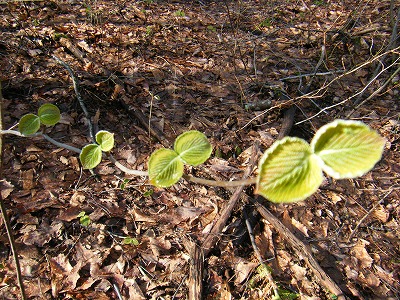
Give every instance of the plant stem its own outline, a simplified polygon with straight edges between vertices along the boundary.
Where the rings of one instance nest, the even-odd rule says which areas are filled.
[[[130,169],[124,166],[115,159],[111,154],[108,154],[106,155],[111,162],[122,171],[127,174],[139,176],[148,176],[148,172],[138,170]]]
[[[102,155],[107,156],[110,161],[118,168],[122,171],[127,174],[138,176],[148,176],[148,172],[130,169],[124,166],[119,162],[110,154],[104,154]],[[38,136],[42,137],[51,143],[57,146],[79,154],[81,153],[81,149],[62,143],[57,141],[45,134],[41,132],[39,132],[29,136],[28,137],[38,137]],[[1,130],[0,135],[9,134],[10,134],[22,137],[27,137],[19,132],[20,131],[12,130]]]
[[[3,199],[0,192],[0,204],[1,214],[3,218],[7,234],[15,265],[17,280],[20,290],[22,300],[27,299],[23,282],[20,264],[13,235],[12,230]],[[0,134],[0,179],[3,180],[3,138]],[[2,109],[3,99],[1,91],[1,83],[0,86],[0,132],[2,132],[3,124],[3,111]]]
[[[183,178],[190,181],[200,184],[209,186],[228,187],[236,187],[244,185],[251,185],[256,183],[257,178],[249,178],[241,180],[233,181],[219,181],[211,180],[200,178],[185,174],[183,174]],[[118,168],[122,171],[127,174],[138,176],[148,176],[148,172],[144,171],[136,170],[131,169],[124,166],[119,162],[110,154],[103,154]],[[42,132],[39,132],[29,136],[30,137],[35,137],[39,136],[45,139],[58,147],[66,149],[79,154],[82,153],[80,149],[57,141]],[[22,137],[28,137],[15,130],[1,130],[0,135],[6,134],[10,134]]]
[[[42,137],[51,143],[61,148],[63,148],[79,154],[81,151],[80,149],[57,141],[45,134],[41,132],[38,132],[32,135],[26,136],[19,132],[20,131],[12,130],[2,130],[0,131],[1,135],[8,134],[10,134],[22,137],[36,137],[38,136]]]
[[[251,185],[256,183],[257,182],[257,178],[253,177],[240,180],[232,181],[219,181],[211,180],[200,178],[185,174],[183,174],[183,178],[189,181],[191,181],[199,184],[211,186],[226,187],[224,188],[231,187],[236,187],[246,185]]]

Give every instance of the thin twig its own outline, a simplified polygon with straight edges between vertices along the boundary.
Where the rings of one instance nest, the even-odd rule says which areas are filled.
[[[381,200],[376,203],[375,204],[359,221],[355,227],[352,231],[347,240],[347,242],[350,242],[353,237],[358,230],[358,229],[365,220],[378,206],[379,205],[391,194],[393,190],[389,190],[383,197]]]
[[[223,209],[220,216],[210,232],[202,243],[202,247],[204,251],[204,256],[206,256],[218,240],[223,228],[225,225],[242,193],[243,189],[244,189],[244,185],[240,185],[235,191],[231,197],[229,201]],[[245,179],[252,173],[253,169],[258,157],[257,153],[258,153],[259,144],[256,140],[252,150],[253,156],[252,154],[251,160],[242,178]]]
[[[74,90],[79,103],[83,111],[88,122],[89,130],[90,135],[93,142],[95,142],[95,134],[89,113],[83,100],[80,93],[80,87],[79,82],[70,66],[65,62],[56,56],[52,55],[53,58],[66,69],[71,77],[73,84]]]
[[[3,218],[8,238],[15,265],[17,280],[20,290],[22,300],[27,299],[24,286],[18,255],[16,248],[14,237],[12,233],[12,229],[11,227],[9,218],[6,209],[1,193],[0,194],[0,204],[1,214]],[[3,137],[4,136],[0,135],[0,179],[3,180]],[[1,90],[1,82],[0,85],[0,132],[3,127],[3,98]]]
[[[244,216],[247,229],[252,246],[261,266],[263,266],[266,271],[267,269],[266,276],[272,287],[276,299],[279,299],[279,296],[278,287],[272,276],[272,274],[269,269],[267,265],[265,264],[255,240],[253,232],[252,227],[249,220],[248,215],[246,212],[246,209],[243,209],[243,216]]]
[[[345,300],[346,298],[343,293],[339,287],[325,272],[314,258],[310,249],[298,238],[290,231],[287,228],[284,224],[269,211],[266,207],[261,204],[259,200],[248,197],[246,194],[247,200],[253,203],[258,211],[266,221],[270,223],[279,233],[291,246],[297,253],[298,257],[301,257],[308,266],[312,271],[315,276],[321,284],[323,286],[337,297],[338,300]]]
[[[353,73],[378,60],[384,56],[388,54],[398,54],[400,47],[397,47],[384,53],[380,54],[350,70],[334,78],[330,81],[319,88],[313,91],[307,93],[303,95],[290,99],[279,104],[271,107],[265,110],[251,119],[243,126],[238,130],[243,130],[256,120],[258,120],[262,116],[278,108],[286,107],[292,105],[292,104],[305,99],[313,99],[322,98],[326,92],[326,89],[332,85],[336,82],[349,75]],[[343,104],[352,99],[354,97],[350,97],[346,99],[335,105],[324,109],[326,110]],[[296,123],[295,125],[297,125],[307,121],[317,116],[317,114],[307,119]],[[319,114],[323,112],[319,112]]]
[[[383,90],[386,88],[389,83],[391,83],[392,79],[400,72],[400,65],[391,75],[385,82],[383,85],[382,85],[375,91],[369,96],[360,103],[348,114],[347,114],[346,118],[349,118],[358,108],[362,106],[367,102],[373,98]]]
[[[347,102],[356,97],[363,94],[372,83],[384,72],[391,67],[397,63],[395,62],[388,66],[389,67],[384,67],[378,74],[367,83],[362,90],[345,99],[340,102],[322,109],[317,113],[303,120],[296,123],[296,125],[298,125],[305,122],[310,120],[316,117],[322,113],[327,111],[335,107],[342,105]]]

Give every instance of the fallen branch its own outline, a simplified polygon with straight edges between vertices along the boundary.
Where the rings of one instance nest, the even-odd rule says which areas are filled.
[[[251,224],[247,213],[245,209],[244,208],[243,213],[245,220],[246,226],[252,246],[260,265],[264,267],[265,267],[266,272],[266,276],[268,280],[271,285],[274,292],[274,295],[275,299],[280,299],[279,293],[278,291],[278,287],[273,278],[270,270],[266,265],[256,244]]]
[[[255,206],[258,211],[266,221],[270,223],[294,250],[297,254],[297,256],[302,258],[307,265],[312,271],[315,276],[322,286],[328,290],[336,296],[338,300],[345,300],[346,298],[343,293],[339,287],[325,272],[314,258],[309,248],[289,230],[288,230],[286,226],[280,222],[280,220],[273,215],[267,208],[260,203],[260,201],[247,196],[247,200],[255,205]]]

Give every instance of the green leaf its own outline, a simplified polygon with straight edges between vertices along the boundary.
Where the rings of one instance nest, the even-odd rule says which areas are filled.
[[[185,132],[177,137],[174,144],[174,149],[179,155],[185,163],[190,164],[188,165],[196,166],[206,161],[210,156],[212,151],[212,147],[207,138],[204,134],[195,130]]]
[[[84,170],[85,169],[92,169],[96,167],[101,161],[102,157],[102,150],[100,146],[96,144],[90,144],[83,147],[79,157]]]
[[[107,152],[111,150],[114,146],[114,134],[103,130],[96,133],[96,141],[100,146],[102,150],[102,151]]]
[[[321,160],[321,166],[324,172],[336,179],[351,178],[360,176],[371,170],[374,166],[381,158],[386,140],[380,136],[377,132],[371,129],[363,123],[358,121],[342,120],[336,120],[320,128],[315,135],[311,143],[311,147],[313,151]]]
[[[82,226],[86,227],[90,225],[91,221],[89,216],[88,215],[84,215],[80,217],[79,221]]]
[[[123,244],[128,245],[138,246],[139,245],[139,241],[135,238],[129,237],[125,237],[123,240]]]
[[[183,163],[181,159],[175,151],[169,149],[161,148],[152,153],[149,160],[148,165],[149,179],[152,184],[158,187],[167,187],[171,186],[177,182],[181,177],[183,173]]]
[[[37,115],[30,113],[25,115],[20,119],[18,128],[19,128],[20,133],[24,135],[30,135],[35,133],[39,130],[40,126],[40,119]]]
[[[47,126],[52,126],[58,123],[61,117],[60,112],[60,111],[57,106],[54,105],[49,103],[46,103],[41,106],[38,110],[38,115],[40,119],[41,123]]]
[[[303,200],[315,192],[322,182],[323,178],[322,172],[318,159],[311,151],[310,145],[301,138],[287,137],[274,143],[264,154],[260,160],[259,165],[259,172],[257,180],[257,184],[256,193],[261,195],[273,202],[280,203],[285,203]]]

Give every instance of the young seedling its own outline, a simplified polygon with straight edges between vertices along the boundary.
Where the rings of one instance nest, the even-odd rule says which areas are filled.
[[[148,162],[148,173],[141,171],[128,169],[120,164],[111,155],[107,156],[116,166],[125,172],[141,176],[148,175],[150,183],[157,187],[167,188],[178,182],[182,178],[201,184],[225,187],[254,184],[256,185],[255,193],[261,195],[274,203],[289,203],[303,200],[315,193],[323,181],[324,173],[336,179],[354,178],[362,175],[371,170],[381,158],[386,140],[362,122],[346,120],[336,120],[323,126],[317,131],[310,144],[304,140],[296,137],[286,137],[276,142],[264,153],[259,162],[257,177],[239,181],[216,181],[198,178],[184,174],[184,165],[198,166],[206,161],[210,156],[213,149],[206,136],[201,132],[194,130],[185,132],[176,138],[173,149],[160,148],[152,153]],[[43,133],[37,133],[41,125],[50,126],[55,125],[60,119],[59,109],[53,104],[44,104],[39,109],[37,115],[31,113],[22,117],[19,123],[19,133],[12,130],[3,130],[3,134],[8,133],[25,136],[41,135],[49,141],[58,146],[80,153],[79,157],[84,169],[93,169],[100,163],[105,152],[109,152],[114,146],[114,134],[107,131],[98,131],[95,137],[96,143],[87,145],[80,149],[55,141]]]
[[[154,185],[160,187],[168,187],[174,184],[182,177],[202,184],[215,185],[225,187],[256,183],[255,193],[260,195],[275,203],[286,203],[304,200],[315,192],[321,184],[323,179],[323,172],[336,179],[354,178],[362,175],[371,170],[381,158],[383,151],[385,140],[376,132],[360,121],[336,120],[320,128],[316,133],[310,144],[304,140],[296,137],[286,137],[276,142],[264,153],[259,162],[257,177],[241,181],[228,182],[204,180],[183,174],[183,167],[184,163],[195,166],[207,160],[213,149],[203,134],[197,131],[189,131],[177,137],[173,150],[163,148],[155,151],[150,157],[148,167],[150,182]]]

